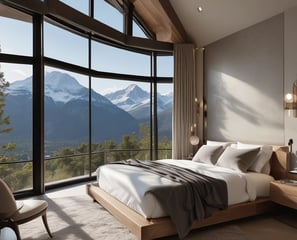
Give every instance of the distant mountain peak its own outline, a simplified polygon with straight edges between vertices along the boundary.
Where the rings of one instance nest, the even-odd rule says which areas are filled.
[[[49,149],[57,148],[58,151],[60,147],[59,141],[76,145],[88,141],[89,127],[89,89],[83,86],[73,77],[66,73],[55,72],[45,73],[45,85],[44,110],[45,114],[44,121],[44,132],[47,146],[52,145]],[[103,141],[107,139],[111,139],[120,142],[123,135],[138,131],[138,121],[128,113],[110,102],[107,98],[92,90],[91,95],[92,121],[93,119],[92,132],[92,141]],[[23,80],[12,82],[8,89],[8,95],[6,99],[6,107],[5,105],[6,114],[11,117],[11,125],[13,129],[12,133],[8,134],[5,141],[12,139],[27,143],[28,139],[32,138],[32,130],[30,126],[32,126],[32,76]],[[121,124],[118,123],[120,118]]]
[[[67,103],[73,100],[81,100],[88,101],[89,92],[88,88],[85,87],[79,83],[80,82],[69,74],[57,71],[50,72],[45,72],[45,82],[44,86],[45,96],[51,98],[55,102]],[[11,83],[8,89],[8,93],[11,95],[32,95],[32,76],[25,79]],[[99,102],[106,104],[112,104],[108,99],[96,92],[92,90],[92,100],[95,104]]]
[[[143,118],[144,115],[149,115],[150,99],[150,93],[146,91],[141,88],[136,84],[131,84],[125,88],[118,90],[114,91],[104,95],[107,98],[114,104],[128,112],[133,116],[138,119]],[[172,108],[172,93],[164,95],[158,94],[158,111],[163,111],[168,108]]]
[[[63,91],[65,90],[74,92],[77,91],[81,90],[82,86],[75,78],[66,73],[58,72],[59,71],[55,71],[51,72],[47,72],[45,75],[45,88],[53,88],[58,90]]]
[[[104,95],[107,98],[114,104],[126,111],[130,111],[141,104],[141,103],[146,102],[150,97],[149,93],[145,91],[137,85],[135,84],[131,84],[125,88],[108,93]]]
[[[128,91],[132,91],[136,88],[140,88],[135,84],[133,84],[129,85],[126,89]]]

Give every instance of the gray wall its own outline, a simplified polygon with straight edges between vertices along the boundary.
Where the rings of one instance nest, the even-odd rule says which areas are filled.
[[[284,94],[292,92],[292,88],[293,84],[297,79],[297,8],[293,8],[286,11],[284,16],[284,89]],[[291,137],[294,141],[293,148],[293,152],[291,160],[291,164],[292,168],[297,167],[297,159],[296,155],[297,145],[297,118],[288,117],[285,111],[285,142],[286,144]]]
[[[284,93],[284,17],[285,15],[281,14],[258,24],[229,36],[205,47],[204,72],[204,91],[207,109],[206,127],[204,134],[204,139],[219,140],[243,141],[247,142],[275,144],[285,144],[283,99]]]

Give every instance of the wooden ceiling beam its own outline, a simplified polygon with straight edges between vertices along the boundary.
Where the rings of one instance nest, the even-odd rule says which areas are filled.
[[[169,1],[170,0],[130,0],[134,6],[135,10],[137,13],[151,30],[156,34],[156,40],[161,41],[175,43],[182,43],[187,42],[188,38],[186,33],[179,19]]]

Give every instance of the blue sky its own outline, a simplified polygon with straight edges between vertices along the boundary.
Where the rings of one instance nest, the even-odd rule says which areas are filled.
[[[112,48],[98,43],[93,43],[92,66],[95,70],[150,76],[150,60],[149,56]],[[88,45],[87,40],[67,31],[61,30],[51,24],[45,23],[44,28],[45,50],[45,56],[47,56],[82,66],[87,67],[88,61],[87,51]],[[32,56],[32,24],[30,23],[9,19],[4,17],[0,17],[0,29],[9,29],[9,31],[1,31],[6,33],[0,35],[0,44],[2,53],[18,54],[19,55]],[[103,22],[108,22],[113,28],[119,28],[122,26],[121,15],[102,0],[95,0],[95,9],[103,10],[95,12],[95,17]],[[7,81],[11,82],[24,79],[32,75],[32,67],[21,64],[11,64],[1,63],[1,70],[4,74]],[[95,80],[92,84],[92,88],[99,93],[104,93],[113,89],[123,88],[132,83],[128,81],[117,81],[106,79],[100,79],[100,81]],[[159,57],[158,64],[158,76],[173,76],[173,57]],[[63,1],[76,8],[82,9],[82,12],[87,13],[88,5],[88,1],[66,0]],[[82,75],[68,72],[74,77],[83,85],[87,87],[88,82],[88,78]],[[163,94],[172,91],[172,84],[165,84],[159,87],[158,91]],[[144,36],[137,27],[133,35]],[[149,84],[145,83],[144,84],[138,83],[139,86],[147,90]],[[45,71],[60,70],[62,69],[54,69],[47,67]]]

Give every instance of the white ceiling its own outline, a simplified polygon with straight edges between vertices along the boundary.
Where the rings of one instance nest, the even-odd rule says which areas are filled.
[[[194,41],[197,47],[201,47],[206,45],[231,34],[248,27],[281,13],[290,8],[297,6],[297,0],[170,0],[170,2],[186,31],[191,41]],[[197,6],[202,6],[203,10],[200,14],[197,10]]]

